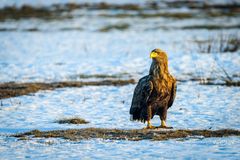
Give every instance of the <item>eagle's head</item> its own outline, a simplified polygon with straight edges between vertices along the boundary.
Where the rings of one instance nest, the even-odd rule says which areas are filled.
[[[168,58],[166,52],[162,51],[164,50],[159,49],[155,49],[151,51],[153,52],[150,53],[150,58],[154,59],[160,62],[167,62],[168,60]]]

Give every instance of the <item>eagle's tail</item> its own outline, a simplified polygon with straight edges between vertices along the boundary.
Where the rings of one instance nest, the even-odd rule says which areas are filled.
[[[143,113],[141,110],[133,113],[130,113],[130,121],[138,121],[145,122],[147,119],[147,115],[143,114]]]

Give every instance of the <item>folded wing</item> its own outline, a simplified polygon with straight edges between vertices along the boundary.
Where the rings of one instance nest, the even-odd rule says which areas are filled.
[[[134,91],[132,102],[130,110],[131,118],[131,120],[135,120],[146,121],[147,119],[147,103],[150,96],[152,92],[153,88],[152,77],[149,75],[146,76],[140,79]]]

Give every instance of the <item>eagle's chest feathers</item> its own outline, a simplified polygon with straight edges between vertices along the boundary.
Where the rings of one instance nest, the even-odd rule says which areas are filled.
[[[153,92],[151,98],[151,100],[158,103],[162,101],[168,101],[170,98],[171,91],[171,87],[166,79],[161,79],[163,80],[156,80],[153,85]]]
[[[156,78],[154,78],[153,83],[153,91],[150,97],[150,102],[155,105],[160,106],[165,106],[169,103],[168,102],[170,99],[172,87],[172,83],[171,78],[168,74],[169,73],[165,73],[163,74],[162,74]]]
[[[150,75],[152,75],[153,90],[149,99],[150,104],[164,107],[165,106],[167,105],[169,100],[170,100],[172,87],[172,78],[168,71],[167,61],[166,63],[160,63],[154,60],[150,68]]]

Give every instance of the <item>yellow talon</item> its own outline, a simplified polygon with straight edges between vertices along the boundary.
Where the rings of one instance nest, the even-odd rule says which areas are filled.
[[[167,126],[165,121],[163,120],[161,120],[161,126],[162,128],[166,128]]]
[[[151,120],[147,121],[147,127],[144,127],[144,129],[153,129],[157,127],[152,126],[150,121]]]
[[[167,126],[165,121],[163,120],[161,120],[161,126],[159,128],[169,129],[173,129],[173,127],[169,127]]]

